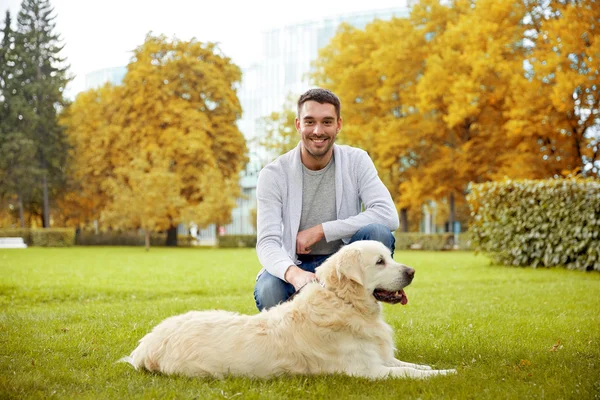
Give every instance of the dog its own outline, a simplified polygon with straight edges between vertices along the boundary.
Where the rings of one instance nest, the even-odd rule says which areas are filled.
[[[343,374],[374,379],[382,379],[394,377],[421,378],[456,373],[454,369],[434,370],[427,366],[398,361],[394,356],[393,329],[382,319],[380,302],[407,304],[407,296],[403,289],[413,281],[415,270],[392,260],[389,248],[376,241],[357,241],[342,248],[316,269],[316,281],[305,286],[292,301],[283,303],[254,315],[245,315],[224,311],[193,311],[166,319],[140,340],[136,349],[128,356],[118,361],[128,362],[135,368],[169,375],[174,374],[192,377],[209,377],[242,376],[258,378],[268,378],[283,375]]]

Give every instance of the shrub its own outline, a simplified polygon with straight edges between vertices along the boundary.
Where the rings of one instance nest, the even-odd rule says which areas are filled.
[[[424,234],[426,233],[412,233],[396,232],[394,235],[396,239],[395,248],[398,250],[411,250],[409,249],[418,250],[449,250],[453,248],[454,244],[454,239],[452,233]]]
[[[471,191],[467,198],[471,211],[472,219],[470,229],[475,249],[491,254],[497,261],[508,265],[537,267],[564,266],[570,269],[589,270],[594,269],[600,271],[600,182],[587,179],[562,179],[560,180],[527,180],[495,182],[471,185]]]
[[[103,246],[145,246],[145,237],[143,232],[131,231],[103,231],[96,233],[92,231],[80,231],[77,235],[76,244],[90,246],[98,245]],[[166,242],[166,233],[151,233],[150,238],[150,246],[164,246]]]
[[[219,237],[218,242],[218,247],[223,248],[234,248],[247,247],[252,248],[256,246],[256,242],[257,240],[256,235],[225,235]]]
[[[41,228],[39,229],[31,229],[31,246],[52,247],[67,247],[75,245],[75,228]]]

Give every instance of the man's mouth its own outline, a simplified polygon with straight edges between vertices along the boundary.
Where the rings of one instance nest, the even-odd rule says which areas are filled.
[[[377,301],[393,304],[401,303],[402,305],[406,305],[408,301],[406,294],[403,289],[395,292],[389,291],[382,289],[374,289],[373,295]]]

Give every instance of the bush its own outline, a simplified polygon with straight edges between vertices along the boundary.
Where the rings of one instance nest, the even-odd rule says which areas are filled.
[[[76,244],[79,245],[92,246],[96,245],[105,246],[145,246],[145,236],[143,232],[139,233],[135,231],[104,231],[96,233],[92,231],[80,231],[77,235]],[[151,233],[150,238],[150,246],[164,246],[166,242],[166,233]]]
[[[31,246],[50,247],[67,247],[75,245],[75,228],[41,228],[39,229],[31,229]]]
[[[494,182],[471,185],[471,191],[467,198],[471,211],[472,219],[470,229],[475,248],[490,254],[499,262],[509,265],[539,267],[564,266],[570,269],[587,270],[600,270],[600,182],[587,179],[562,179],[560,180],[529,180]]]
[[[245,247],[252,248],[256,246],[256,242],[257,240],[256,235],[225,235],[219,237],[218,242],[218,247],[223,248],[236,248]]]
[[[454,244],[454,239],[451,233],[430,234],[420,233],[411,233],[397,232],[394,234],[396,239],[395,248],[398,250],[449,250],[453,248]]]

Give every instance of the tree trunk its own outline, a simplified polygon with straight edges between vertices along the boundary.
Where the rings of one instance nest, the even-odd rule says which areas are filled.
[[[177,226],[171,225],[168,229],[167,231],[166,246],[171,246],[175,247],[178,246],[177,233]]]
[[[400,211],[400,226],[401,232],[408,232],[408,209],[403,207]]]
[[[453,248],[456,243],[457,238],[456,237],[454,233],[455,210],[455,200],[453,191],[450,195],[449,202],[449,231],[451,234],[449,243],[448,243],[451,249]]]
[[[50,228],[49,211],[48,187],[47,178],[47,173],[45,170],[42,175],[42,179],[43,201],[43,227],[45,228]]]
[[[150,245],[150,232],[147,228],[145,231],[145,247],[146,251],[149,251]]]
[[[454,192],[450,193],[449,204],[449,231],[450,233],[454,233],[455,210],[455,203]]]
[[[19,193],[17,198],[19,213],[20,226],[21,228],[25,228],[24,211],[23,206],[23,202],[21,197]]]

